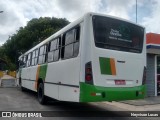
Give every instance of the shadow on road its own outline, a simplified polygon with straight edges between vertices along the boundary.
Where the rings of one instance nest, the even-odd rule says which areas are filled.
[[[112,109],[106,109],[105,104],[103,103],[80,103],[72,102],[56,101],[51,99],[44,105],[40,105],[38,102],[37,98],[37,94],[35,92],[28,90],[24,92],[24,94],[31,98],[35,99],[39,105],[45,107],[45,109],[43,109],[44,114],[48,115],[46,116],[51,116],[60,117],[58,116],[65,117],[117,117],[130,116],[130,113],[125,112],[124,111],[122,115],[122,113],[118,111],[112,111]],[[49,112],[44,112],[46,111],[51,111]]]

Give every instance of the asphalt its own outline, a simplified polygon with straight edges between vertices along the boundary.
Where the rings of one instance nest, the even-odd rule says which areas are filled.
[[[155,96],[157,97],[147,97],[144,99],[134,100],[130,100],[115,102],[117,101],[109,102],[103,102],[109,105],[112,105],[120,108],[125,109],[129,111],[160,111],[160,96]]]
[[[16,87],[16,78],[13,77],[8,75],[4,75],[1,79],[0,77],[0,87]]]
[[[11,88],[0,87],[0,112],[3,111],[16,111],[20,113],[23,112],[27,112],[27,111],[32,113],[35,112],[41,112],[47,115],[47,119],[45,120],[48,120],[48,116],[56,116],[53,118],[56,119],[56,118],[72,120],[79,119],[84,119],[88,120],[88,116],[90,120],[104,119],[105,120],[107,116],[107,119],[110,120],[115,120],[118,118],[115,116],[119,116],[119,119],[117,120],[125,120],[125,118],[123,118],[124,114],[122,114],[118,111],[124,111],[125,114],[130,114],[125,112],[126,110],[121,109],[114,106],[99,102],[95,103],[82,103],[68,102],[64,102],[56,101],[58,102],[50,101],[45,105],[41,105],[39,104],[37,99],[37,95],[35,92],[29,91],[22,92],[20,88],[18,87],[9,87]],[[90,119],[92,118],[92,116],[97,118]],[[12,118],[14,120],[18,118]],[[32,119],[35,120],[35,119],[36,118]],[[113,116],[115,117],[110,117]]]
[[[124,111],[128,110],[126,111],[160,111],[160,96],[156,96],[158,97],[146,97],[145,99],[135,100],[122,101],[118,102],[115,101],[111,102],[104,102],[102,103],[107,105],[105,106],[109,105],[107,106],[112,106],[111,108],[117,107],[120,108],[116,110],[118,111],[119,110]],[[4,80],[16,80],[16,79],[10,76],[6,75],[5,75],[1,78],[0,82]],[[97,104],[97,107],[99,104],[100,103],[96,104],[98,103],[94,103],[95,105]],[[15,91],[18,89],[14,89]],[[116,109],[112,109],[113,111]],[[13,87],[12,85],[11,87]]]
[[[132,105],[137,106],[151,105],[155,105],[160,104],[160,96],[157,96],[153,97],[146,97],[145,99],[135,100],[121,101],[121,103]]]

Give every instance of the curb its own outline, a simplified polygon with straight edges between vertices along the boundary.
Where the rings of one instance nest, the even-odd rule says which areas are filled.
[[[160,112],[160,104],[149,105],[137,106],[123,103],[117,102],[103,102],[106,104],[115,106],[121,108],[131,111],[158,111],[159,110]]]

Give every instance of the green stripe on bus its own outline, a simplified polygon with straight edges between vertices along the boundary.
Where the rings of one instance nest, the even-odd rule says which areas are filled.
[[[111,67],[110,62],[110,58],[99,57],[101,58],[99,58],[100,66],[101,74],[105,74],[112,75]]]
[[[145,96],[146,90],[146,86],[144,85],[133,87],[104,87],[96,86],[84,83],[81,82],[80,85],[80,102],[89,102],[106,101],[115,101],[128,100],[139,99],[143,99]],[[144,93],[142,94],[137,95],[137,92]]]
[[[42,65],[40,67],[39,74],[39,78],[40,78],[45,81],[47,70],[47,64]]]

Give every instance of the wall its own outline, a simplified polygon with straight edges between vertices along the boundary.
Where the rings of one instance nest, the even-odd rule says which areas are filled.
[[[147,71],[146,78],[147,92],[147,96],[155,96],[155,55],[153,54],[147,54]]]

